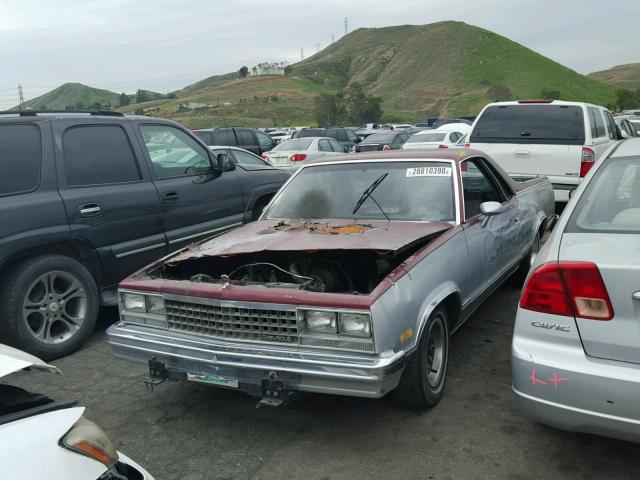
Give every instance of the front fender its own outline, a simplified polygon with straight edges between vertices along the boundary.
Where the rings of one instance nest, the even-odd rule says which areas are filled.
[[[440,285],[430,293],[424,301],[420,308],[420,312],[415,329],[414,341],[412,346],[409,348],[409,353],[417,348],[418,342],[424,330],[427,320],[436,308],[448,297],[453,294],[460,296],[461,294],[459,286],[452,281],[446,281]],[[456,326],[449,323],[450,331]]]

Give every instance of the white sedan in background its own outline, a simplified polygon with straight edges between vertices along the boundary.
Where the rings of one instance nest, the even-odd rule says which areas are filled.
[[[413,149],[428,149],[449,148],[453,146],[464,136],[466,132],[462,132],[455,130],[450,131],[437,129],[438,130],[426,130],[418,132],[411,136],[403,146],[402,149],[406,150]]]
[[[121,453],[117,452],[110,440],[100,427],[83,416],[85,407],[76,406],[76,402],[63,402],[55,401],[44,395],[30,392],[16,386],[0,383],[0,479],[51,480],[153,480],[152,476],[143,468]],[[33,356],[16,349],[0,344],[0,378],[27,368],[60,373],[58,369]]]
[[[294,171],[299,169],[305,162],[327,156],[342,155],[348,153],[347,149],[341,144],[332,138],[324,137],[303,137],[283,141],[270,151],[263,154],[262,158],[270,162],[272,165],[282,169]]]

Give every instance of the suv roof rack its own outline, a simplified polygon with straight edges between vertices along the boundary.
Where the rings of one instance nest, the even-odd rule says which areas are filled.
[[[74,114],[85,114],[99,116],[113,116],[122,117],[126,116],[123,113],[114,111],[100,111],[80,110],[76,111],[68,110],[11,110],[9,111],[0,111],[0,115],[7,115],[12,114],[22,116],[36,116],[39,114],[58,114],[60,113],[73,115]]]

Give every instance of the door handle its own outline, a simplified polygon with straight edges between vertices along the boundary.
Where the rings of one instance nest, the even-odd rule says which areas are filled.
[[[90,203],[88,204],[84,204],[79,206],[79,210],[81,218],[82,217],[90,217],[99,215],[101,213],[101,209],[100,206],[94,203]]]
[[[176,191],[167,191],[169,192],[164,192],[162,195],[162,199],[164,203],[174,203],[178,201],[179,197],[178,192]]]
[[[516,224],[517,223],[520,221],[520,217],[514,217],[513,220]]]

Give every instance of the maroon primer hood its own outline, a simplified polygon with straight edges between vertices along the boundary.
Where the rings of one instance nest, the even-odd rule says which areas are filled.
[[[373,220],[357,222],[350,222],[346,220],[307,221],[297,220],[275,220],[256,221],[200,244],[188,248],[176,256],[168,259],[165,263],[172,264],[185,260],[209,256],[227,256],[264,251],[310,251],[333,250],[368,250],[400,252],[423,239],[450,229],[453,225],[438,223]]]

